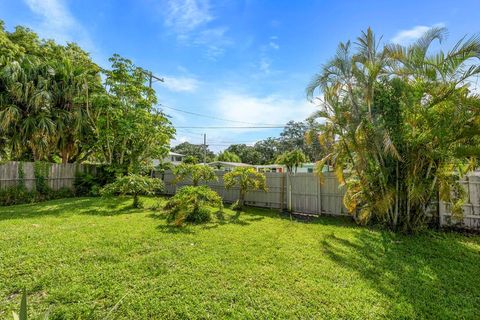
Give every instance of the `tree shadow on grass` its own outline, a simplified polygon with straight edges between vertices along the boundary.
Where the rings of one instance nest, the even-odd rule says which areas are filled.
[[[70,198],[66,199],[53,200],[37,203],[17,205],[0,208],[0,220],[33,218],[45,216],[59,216],[71,212],[78,213],[82,211],[91,209],[94,205],[96,198]]]
[[[392,305],[387,310],[388,318],[430,318],[434,319],[457,318],[480,319],[480,278],[478,274],[480,263],[480,253],[472,247],[480,244],[480,237],[465,238],[457,234],[429,233],[413,236],[396,235],[389,232],[373,232],[368,229],[362,229],[354,239],[346,239],[338,237],[332,233],[321,241],[321,250],[334,262],[340,267],[354,272],[367,281],[370,286],[381,294],[387,296]]]

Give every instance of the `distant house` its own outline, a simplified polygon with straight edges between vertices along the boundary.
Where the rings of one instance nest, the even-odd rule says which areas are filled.
[[[250,167],[255,168],[255,166],[248,164],[243,163],[227,162],[219,161],[215,161],[213,162],[207,163],[207,165],[214,168],[219,171],[232,171],[234,168],[239,167]]]
[[[169,152],[167,156],[163,159],[162,160],[156,159],[153,160],[153,164],[155,167],[159,165],[160,163],[164,164],[169,163],[173,165],[177,165],[181,163],[186,156],[185,155],[173,152]]]
[[[286,168],[284,165],[278,164],[271,164],[267,165],[257,165],[255,166],[258,172],[274,172],[279,173],[286,172]]]

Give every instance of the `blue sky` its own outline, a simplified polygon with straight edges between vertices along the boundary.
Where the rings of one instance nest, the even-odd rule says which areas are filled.
[[[413,40],[430,26],[439,25],[447,27],[450,34],[445,46],[465,35],[480,32],[480,0],[450,1],[278,1],[148,0],[124,1],[102,0],[16,0],[0,0],[0,19],[4,20],[9,31],[16,25],[30,26],[43,37],[55,39],[59,42],[75,41],[85,48],[100,65],[108,68],[108,57],[115,53],[130,58],[138,65],[151,70],[158,76],[165,78],[165,83],[154,83],[159,102],[167,106],[208,116],[239,121],[229,122],[195,116],[165,108],[175,126],[243,126],[242,122],[269,124],[283,124],[290,120],[303,120],[316,108],[305,99],[305,86],[322,64],[334,54],[338,42],[353,39],[369,26],[386,41],[405,43]],[[219,151],[231,143],[251,143],[269,136],[277,136],[281,129],[232,129],[228,130],[178,129],[177,138],[172,144],[185,141],[199,144],[205,131],[212,150]]]

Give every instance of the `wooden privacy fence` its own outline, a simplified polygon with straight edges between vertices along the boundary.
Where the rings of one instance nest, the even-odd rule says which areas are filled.
[[[49,187],[54,190],[58,190],[62,188],[67,188],[73,190],[75,177],[78,172],[95,172],[95,167],[93,166],[77,164],[59,164],[41,163],[43,174],[46,181]],[[0,165],[0,189],[17,186],[23,182],[25,186],[28,190],[34,190],[36,177],[35,174],[35,162],[24,162],[12,161]]]
[[[466,201],[463,207],[463,217],[453,217],[451,211],[451,204],[443,202],[439,203],[440,226],[457,226],[462,228],[475,229],[480,230],[480,171],[475,171],[465,176],[461,183],[465,190],[467,195]]]
[[[295,174],[279,173],[265,173],[268,191],[254,191],[247,193],[246,200],[246,204],[259,207],[278,209],[288,209],[294,212],[313,214],[348,215],[347,211],[343,204],[344,189],[340,188],[336,178],[333,173],[325,173],[324,181],[321,185],[318,176],[312,173],[299,173]],[[225,172],[216,171],[218,181],[205,183],[218,193],[226,203],[231,203],[237,200],[239,195],[239,190],[237,187],[227,190],[224,186],[223,176]],[[174,176],[170,170],[163,174],[156,173],[156,177],[162,178],[166,185],[166,193],[170,195],[175,194],[177,188],[186,185],[191,185],[191,180],[173,184]]]

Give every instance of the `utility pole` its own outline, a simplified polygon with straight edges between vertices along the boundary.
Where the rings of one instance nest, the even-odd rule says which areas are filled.
[[[153,75],[154,74],[150,71],[143,71],[144,73],[148,75],[149,79],[149,86],[150,90],[152,87],[152,83],[153,85],[154,80],[162,82],[164,82],[164,79]]]
[[[207,152],[206,139],[206,134],[205,132],[203,136],[204,138],[203,146],[204,148],[204,164],[206,164],[206,156]]]

